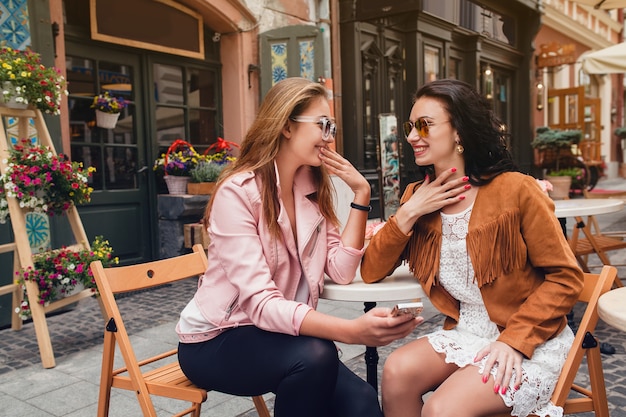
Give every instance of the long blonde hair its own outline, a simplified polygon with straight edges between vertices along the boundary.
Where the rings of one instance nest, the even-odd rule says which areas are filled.
[[[252,171],[261,178],[261,196],[263,203],[263,212],[270,233],[276,236],[280,236],[280,230],[277,222],[279,207],[274,161],[278,153],[282,136],[282,130],[288,122],[290,117],[295,117],[303,113],[316,99],[328,97],[328,92],[322,85],[303,78],[294,77],[285,79],[277,83],[270,89],[260,107],[256,118],[248,131],[244,140],[241,144],[240,154],[236,161],[224,170],[217,183],[216,191],[224,181],[235,174]],[[336,225],[339,223],[332,203],[333,195],[333,188],[325,167],[311,167],[318,188],[316,198],[321,212],[324,217]],[[203,221],[208,227],[213,197],[206,208]]]

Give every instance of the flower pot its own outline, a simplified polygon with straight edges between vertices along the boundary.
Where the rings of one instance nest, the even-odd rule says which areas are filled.
[[[189,182],[187,185],[187,193],[193,195],[211,195],[214,193],[216,184],[215,182],[203,182],[197,183]]]
[[[186,194],[187,190],[187,186],[191,177],[184,176],[180,176],[166,175],[164,177],[168,190],[169,194],[174,195],[182,195]]]
[[[17,109],[25,109],[28,107],[28,103],[22,103],[15,100],[17,94],[16,92],[15,85],[10,82],[6,81],[2,83],[2,91],[0,91],[0,105],[6,107]],[[3,93],[3,91],[9,91],[10,98],[7,99]]]
[[[102,128],[111,129],[115,128],[118,119],[121,113],[107,113],[96,109],[96,122],[97,126]]]
[[[554,200],[560,200],[569,198],[569,194],[571,186],[572,181],[572,177],[568,176],[546,176],[545,179],[551,183],[554,189],[548,192],[550,197]]]

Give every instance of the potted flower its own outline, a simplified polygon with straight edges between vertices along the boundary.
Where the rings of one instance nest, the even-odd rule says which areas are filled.
[[[212,161],[201,160],[190,172],[190,181],[187,185],[187,192],[192,195],[203,194],[211,194],[214,192],[215,184],[225,165]]]
[[[110,95],[109,92],[105,92],[105,93],[95,96],[92,103],[91,108],[96,109],[96,123],[98,127],[110,129],[115,127],[121,112],[127,105],[127,103],[123,97],[115,97]]]
[[[187,183],[190,181],[191,171],[198,163],[202,156],[198,154],[194,148],[187,142],[181,139],[176,139],[171,145],[165,153],[161,154],[160,158],[156,159],[153,166],[153,170],[160,176],[163,176],[170,194],[177,195],[186,194],[187,190]]]
[[[214,191],[215,183],[222,172],[228,165],[236,160],[236,157],[232,156],[231,153],[233,147],[238,147],[239,145],[235,143],[226,141],[223,138],[219,137],[216,143],[210,146],[200,158],[197,165],[190,171],[191,180],[187,187],[189,194],[212,194]],[[208,154],[212,151],[218,150],[214,153]]]
[[[119,263],[119,258],[111,256],[113,251],[108,241],[101,236],[97,236],[89,249],[74,251],[64,247],[60,249],[45,252],[33,255],[33,262],[34,268],[30,267],[22,269],[16,272],[16,283],[24,286],[26,281],[31,281],[36,283],[38,287],[39,303],[45,306],[63,297],[84,289],[91,289],[95,294],[97,288],[89,266],[92,261],[100,260],[106,268]],[[23,320],[29,318],[31,314],[28,297],[25,298],[16,312]]]
[[[28,49],[19,50],[4,46],[0,51],[0,102],[10,106],[26,108],[29,104],[45,113],[58,115],[60,111],[61,96],[68,94],[66,87],[66,81],[58,69],[51,67],[45,67],[41,62],[40,55]]]
[[[552,184],[553,189],[548,192],[551,198],[556,199],[564,199],[568,198],[571,189],[581,189],[586,186],[583,170],[578,167],[569,167],[551,171],[546,176],[546,180]]]
[[[89,179],[95,170],[92,166],[84,170],[82,163],[70,161],[64,154],[55,154],[50,148],[34,145],[29,140],[25,139],[10,150],[6,170],[0,177],[0,223],[5,223],[9,214],[7,197],[16,198],[20,207],[51,215],[60,215],[72,206],[89,202],[93,188],[89,186]]]

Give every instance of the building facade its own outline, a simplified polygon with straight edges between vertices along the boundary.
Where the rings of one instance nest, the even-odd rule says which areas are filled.
[[[67,76],[69,94],[58,117],[47,117],[47,124],[58,151],[70,154],[73,159],[95,167],[93,202],[79,209],[88,236],[105,235],[124,264],[139,262],[160,257],[158,195],[166,190],[152,170],[153,163],[176,138],[183,138],[201,152],[221,137],[233,142],[241,142],[264,94],[274,83],[287,76],[302,76],[325,84],[332,92],[333,111],[340,127],[336,147],[368,178],[372,187],[372,216],[385,218],[391,213],[404,186],[416,176],[410,149],[402,144],[404,138],[392,135],[392,128],[408,118],[413,93],[428,80],[450,77],[470,82],[491,100],[507,131],[512,132],[511,148],[520,167],[529,173],[533,168],[530,141],[533,129],[535,35],[539,31],[543,6],[540,0],[497,1],[381,0],[30,0],[1,0],[0,23],[4,43],[19,49],[29,46],[42,55],[45,64],[57,66]],[[106,90],[129,101],[114,130],[97,128],[91,102],[94,96]],[[65,224],[62,219],[52,219],[53,246],[63,244]],[[0,224],[1,239],[10,240],[10,228]]]
[[[534,42],[538,50],[534,64],[536,79],[534,85],[536,96],[534,114],[534,125],[583,130],[583,139],[577,151],[585,162],[609,178],[624,176],[620,166],[624,161],[620,140],[613,133],[616,127],[624,125],[624,94],[623,73],[588,74],[584,71],[582,63],[586,54],[623,42],[623,13],[621,9],[604,10],[586,6],[572,0],[543,0],[544,10],[541,27]]]

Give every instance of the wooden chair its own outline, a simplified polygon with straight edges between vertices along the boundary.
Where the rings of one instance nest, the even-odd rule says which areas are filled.
[[[599,274],[585,273],[584,287],[579,297],[579,301],[587,304],[575,336],[574,342],[565,362],[551,399],[554,404],[563,407],[565,415],[589,412],[594,412],[596,417],[609,417],[608,404],[601,359],[600,346],[593,334],[599,318],[597,310],[597,303],[600,296],[609,290],[617,274],[616,267],[605,265]],[[590,387],[584,388],[574,383],[575,378],[582,363],[583,356],[586,356]],[[510,413],[504,413],[492,417],[510,417]],[[570,397],[572,391],[578,394]]]
[[[599,258],[603,265],[612,265],[606,252],[623,249],[626,249],[626,241],[623,236],[624,232],[601,232],[595,216],[588,216],[586,224],[581,218],[576,218],[577,223],[574,227],[570,241],[570,246],[581,266],[585,272],[590,272],[590,267],[588,264],[588,256],[595,253]],[[622,287],[623,284],[617,275],[614,281],[615,287]],[[584,237],[580,237],[580,230],[582,230]]]
[[[191,415],[199,417],[202,403],[207,399],[207,391],[193,385],[184,375],[176,358],[177,348],[142,360],[137,359],[115,298],[115,294],[146,289],[202,275],[207,267],[207,257],[201,245],[196,243],[193,248],[193,253],[171,258],[129,266],[104,268],[100,261],[93,262],[91,266],[107,319],[104,335],[104,346],[98,408],[98,416],[108,416],[111,391],[113,387],[135,392],[144,416],[157,416],[152,400],[150,395],[161,396],[191,402],[191,406],[175,416]],[[260,417],[271,417],[262,396],[253,397],[254,404]],[[125,366],[114,370],[115,344],[118,344]]]

